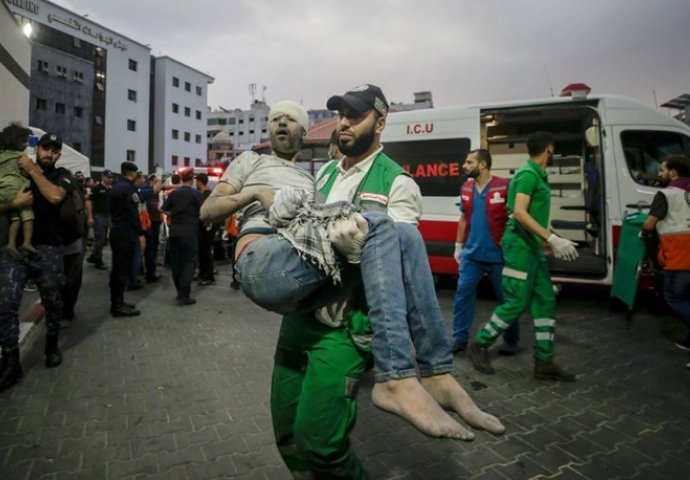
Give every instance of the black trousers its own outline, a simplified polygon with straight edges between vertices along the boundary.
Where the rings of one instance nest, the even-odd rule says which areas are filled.
[[[215,234],[215,226],[209,230],[202,224],[200,224],[199,229],[199,280],[215,280],[214,275],[213,248],[213,242]]]
[[[64,273],[67,280],[61,290],[63,305],[62,318],[68,320],[74,320],[74,308],[77,302],[82,282],[84,250],[83,249],[77,253],[63,256],[64,264]],[[86,243],[82,238],[83,245]]]
[[[125,227],[115,226],[111,229],[110,236],[110,242],[112,253],[112,268],[110,274],[110,286],[111,308],[115,308],[121,305],[124,300],[124,294],[132,266],[132,259],[136,250],[136,245],[139,240],[136,233]]]
[[[177,298],[185,298],[190,296],[191,288],[198,257],[198,235],[171,236],[168,240],[170,247],[170,263],[173,279],[177,292]]]

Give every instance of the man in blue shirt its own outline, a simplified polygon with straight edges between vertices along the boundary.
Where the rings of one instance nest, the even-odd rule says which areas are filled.
[[[508,217],[506,206],[508,180],[500,177],[492,176],[490,172],[492,161],[490,153],[482,148],[469,153],[463,165],[463,170],[469,178],[462,187],[460,204],[461,214],[458,227],[455,252],[454,256],[459,265],[459,276],[453,315],[453,353],[465,351],[467,347],[469,331],[474,319],[476,294],[477,285],[484,274],[488,275],[499,303],[503,303],[502,278],[503,261],[500,244]],[[519,325],[516,321],[504,334],[504,342],[498,353],[505,355],[514,355],[519,349]]]

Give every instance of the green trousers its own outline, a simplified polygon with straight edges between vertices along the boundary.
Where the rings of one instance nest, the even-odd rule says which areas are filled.
[[[366,473],[350,446],[349,436],[356,420],[356,396],[358,383],[365,370],[365,366],[369,353],[362,351],[355,346],[346,328],[333,328],[322,324],[312,317],[295,315],[283,317],[276,351],[272,382],[271,401],[271,411],[276,444],[287,466],[295,478],[332,479],[366,479]]]
[[[533,320],[535,335],[534,355],[536,359],[547,361],[554,359],[553,344],[555,325],[555,296],[543,250],[528,246],[521,238],[503,238],[502,245],[504,264],[502,284],[504,297],[504,302],[496,308],[490,318],[477,334],[477,344],[486,347],[493,345],[496,339],[528,309]]]

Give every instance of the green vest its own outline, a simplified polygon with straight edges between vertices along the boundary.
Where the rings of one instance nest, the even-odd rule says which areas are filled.
[[[388,197],[395,178],[400,174],[408,175],[407,172],[386,155],[381,152],[375,158],[369,170],[363,178],[350,201],[361,211],[378,211],[387,212]],[[360,286],[355,292],[351,301],[353,306],[346,312],[345,325],[354,341],[363,350],[370,351],[370,347],[372,332],[366,312],[367,308],[363,290]],[[333,186],[338,175],[337,160],[333,160],[324,169],[317,182],[315,200],[319,203],[324,203]],[[303,319],[307,321],[315,321],[312,315],[305,315]]]
[[[359,211],[380,211],[386,214],[390,190],[395,179],[401,174],[409,175],[406,171],[382,152],[377,155],[368,171],[363,178],[350,201],[356,206]],[[315,199],[317,203],[324,203],[332,188],[338,175],[338,160],[332,160],[324,169],[317,182]]]

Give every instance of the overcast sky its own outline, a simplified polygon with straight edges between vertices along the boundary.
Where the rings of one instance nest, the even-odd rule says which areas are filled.
[[[390,102],[412,102],[414,91],[431,90],[435,106],[551,96],[570,82],[586,82],[595,93],[612,93],[633,97],[654,106],[654,90],[659,104],[690,90],[690,0],[339,0],[120,0],[116,2],[97,0],[52,0],[144,44],[151,44],[153,55],[167,55],[213,76],[215,81],[209,88],[209,106],[246,109],[250,103],[249,84],[265,85],[268,104],[284,99],[300,100],[308,108],[324,108],[328,96],[365,82],[380,85]]]

